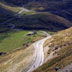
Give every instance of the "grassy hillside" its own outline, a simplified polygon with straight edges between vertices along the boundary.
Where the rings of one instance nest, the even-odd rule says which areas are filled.
[[[61,9],[65,9],[67,5],[68,6],[71,6],[71,2],[72,2],[71,0],[0,0],[7,3],[8,4],[19,6],[25,5],[23,6],[27,5],[27,7],[32,8],[38,8],[43,7],[47,9],[47,8],[58,9],[58,8]],[[29,5],[29,6],[28,7],[28,5]],[[57,6],[57,7],[56,8],[56,6]]]
[[[55,69],[57,67],[59,67],[59,69],[64,69],[62,68],[66,66],[71,63],[72,63],[72,27],[66,30],[64,30],[55,34],[54,36],[53,34],[53,37],[49,39],[45,42],[44,47],[48,46],[49,47],[51,48],[47,51],[47,55],[49,56],[51,52],[52,53],[54,50],[54,54],[52,55],[58,55],[56,57],[50,60],[49,60],[44,64],[34,71],[32,72],[56,72]]]
[[[15,7],[4,4],[6,3],[0,2],[0,22],[2,22],[14,16],[14,14],[19,12],[21,9],[20,7]]]
[[[16,48],[21,47],[22,43],[23,45],[25,41],[23,40],[24,36],[28,33],[27,31],[23,31],[17,32],[12,31],[5,33],[1,33],[0,36],[0,52],[7,52],[11,51]]]
[[[3,56],[1,57],[0,55],[0,72],[12,72],[10,71],[14,72],[12,71],[16,72],[19,72],[28,70],[28,69],[32,62],[33,61],[32,58],[34,50],[35,49],[31,46],[30,46],[26,48],[21,50],[16,51],[5,56]]]
[[[18,16],[16,18],[15,14],[16,14],[23,9],[21,8],[23,7],[12,6],[8,5],[4,2],[0,2],[0,32],[4,32],[9,30],[11,29],[7,26],[11,26],[7,23],[1,24],[6,21],[7,21],[7,20],[12,18],[16,19]],[[29,14],[27,15],[31,14],[34,14],[34,12],[32,11],[28,12],[22,12],[22,14],[20,15],[27,14],[25,15]]]
[[[64,29],[68,27],[71,27],[72,25],[72,23],[66,19],[63,18],[50,13],[36,13],[38,14],[28,15],[24,15],[21,17],[15,20],[11,21],[14,25],[15,24],[16,27],[26,29],[46,29],[50,31],[58,31]]]
[[[32,63],[33,62],[33,58],[32,58],[34,53],[34,49],[32,45],[30,44],[34,43],[34,42],[39,40],[45,37],[45,34],[41,33],[43,32],[37,31],[37,34],[35,35],[31,34],[33,35],[28,35],[34,31],[28,31],[24,30],[26,31],[22,30],[11,30],[9,31],[4,33],[0,33],[0,72],[5,72],[5,71],[9,72],[7,71],[11,72],[9,71],[19,72],[23,70],[23,71],[26,70],[24,71],[28,70],[28,69]]]
[[[1,2],[0,2],[0,32],[6,31],[10,29],[6,26],[5,25],[7,24],[3,25],[5,24],[1,24],[2,23],[7,20],[13,17],[15,13],[15,12],[17,9],[13,7],[7,5]]]
[[[18,17],[15,16],[13,16],[21,10],[21,7],[12,6],[7,4],[4,2],[0,2],[0,23],[1,21],[0,26],[0,32],[4,32],[8,31],[6,35],[6,33],[2,33],[0,34],[1,38],[0,39],[2,39],[6,37],[11,34],[12,36],[12,32],[10,33],[9,29],[10,31],[10,24],[16,25],[15,26],[15,28],[19,28],[23,29],[27,30],[25,29],[29,30],[33,30],[38,29],[42,30],[45,29],[51,32],[56,32],[67,28],[72,26],[72,23],[66,19],[63,18],[59,16],[49,13],[43,12],[45,13],[38,13],[38,12],[34,14],[33,12],[26,12],[28,13],[24,12],[23,12],[21,17],[16,16]],[[1,49],[4,49],[8,48],[9,44],[8,46],[4,43],[6,43],[4,39],[4,42],[0,44],[1,45]],[[1,23],[7,20],[11,18],[13,18],[15,19],[4,24]],[[17,47],[16,46],[15,44],[15,47],[10,46],[12,47],[12,49]],[[10,42],[9,39],[6,39],[6,42],[8,40],[9,41],[8,44]],[[19,37],[19,34],[18,35]],[[15,38],[16,40],[16,37]],[[20,44],[19,45],[20,47]],[[6,45],[6,48],[5,47]]]
[[[45,12],[49,12],[63,17],[66,18],[72,22],[72,17],[71,19],[72,15],[72,3],[71,5],[72,1],[70,0],[2,0],[0,1],[6,4],[12,6],[16,6],[14,7],[19,6],[17,7],[24,6],[26,8],[38,11]]]
[[[3,31],[1,30],[6,31],[10,29],[9,26],[10,28],[10,24],[14,24],[16,28],[29,29],[46,29],[50,31],[55,31],[53,32],[65,29],[72,26],[72,23],[66,19],[62,17],[55,15],[56,14],[47,13],[43,12],[45,13],[40,13],[32,11],[28,12],[23,12],[20,17],[14,15],[19,12],[22,8],[20,7],[9,5],[4,2],[0,2],[0,7],[1,5],[0,9],[0,13],[1,11],[0,16],[0,21],[1,23],[9,19],[14,18],[13,20],[8,22],[4,24],[0,24],[0,30],[1,28],[0,32],[1,32]]]
[[[39,31],[38,34],[34,36],[35,35],[27,36],[27,34],[31,31],[20,31],[22,30],[18,31],[16,31],[12,30],[14,31],[9,31],[5,33],[0,33],[0,52],[7,52],[5,53],[11,52],[17,49],[19,49],[26,48],[27,44],[28,46],[32,43],[37,39],[39,39],[40,35],[42,37],[44,36],[41,34],[39,34]]]
[[[24,67],[27,68],[29,68],[29,66],[27,67],[26,65],[30,65],[28,64],[32,63],[32,58],[31,60],[33,53],[33,47],[30,46],[33,42],[34,42],[45,37],[45,35],[40,33],[39,31],[38,31],[36,35],[32,35],[28,36],[26,35],[33,30],[45,30],[50,33],[52,34],[58,31],[62,30],[64,31],[62,31],[57,33],[58,34],[53,35],[53,37],[45,42],[44,47],[48,47],[51,48],[47,51],[46,56],[47,58],[53,51],[54,53],[52,54],[57,56],[56,57],[48,61],[43,65],[34,71],[35,72],[55,72],[55,67],[59,67],[61,69],[67,65],[71,63],[72,63],[72,48],[71,50],[72,44],[72,28],[71,28],[68,27],[72,27],[72,22],[70,22],[72,19],[71,20],[72,15],[71,12],[71,8],[72,8],[70,3],[68,2],[64,4],[63,4],[61,0],[57,1],[55,0],[55,3],[51,1],[50,2],[46,0],[39,0],[34,2],[33,0],[0,0],[0,68],[0,72],[9,72],[11,71],[20,72],[20,69],[24,71]],[[24,6],[24,7],[35,11],[24,12],[17,16],[16,15],[18,12],[22,10],[22,7],[20,6]],[[12,18],[14,19],[10,21],[3,24],[6,20],[10,19]],[[63,29],[68,29],[66,31]],[[54,13],[54,12],[58,12],[59,13]],[[28,47],[29,45],[30,47],[29,49]],[[1,53],[2,53],[4,54],[1,55]],[[11,27],[14,26],[14,28]],[[25,70],[27,70],[26,68]],[[65,11],[62,11],[63,10]],[[39,12],[36,12],[37,11]],[[41,11],[43,12],[40,12]],[[63,12],[60,12],[61,11]],[[50,12],[52,13],[49,13]],[[63,17],[60,17],[61,16]],[[67,20],[68,19],[70,20]]]
[[[5,4],[7,3],[0,2],[0,6],[2,6],[4,8],[13,12],[19,12],[21,9],[21,7],[16,7]]]

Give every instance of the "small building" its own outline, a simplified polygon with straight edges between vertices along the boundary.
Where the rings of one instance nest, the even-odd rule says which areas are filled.
[[[33,35],[36,35],[38,33],[35,31],[33,31]]]
[[[30,32],[26,35],[29,36],[33,35],[33,32]]]
[[[35,31],[31,32],[30,31],[27,35],[27,36],[36,35],[38,33]]]

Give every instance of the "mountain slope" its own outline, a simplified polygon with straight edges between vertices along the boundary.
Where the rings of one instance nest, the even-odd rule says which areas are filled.
[[[56,72],[55,69],[57,66],[60,70],[61,69],[69,64],[71,64],[72,62],[72,32],[72,28],[69,27],[72,27],[72,1],[70,0],[0,0],[0,32],[0,56],[0,72],[4,72],[5,71],[10,72],[14,71],[19,72],[24,69],[25,66],[30,64],[32,61],[33,60],[29,61],[32,57],[33,49],[31,49],[32,47],[27,50],[27,48],[26,47],[35,41],[40,39],[44,37],[44,35],[40,35],[40,33],[36,35],[36,36],[32,34],[29,36],[27,36],[27,29],[28,31],[31,30],[33,32],[32,30],[47,30],[49,32],[53,32],[53,33],[57,32],[57,34],[53,35],[53,37],[45,42],[44,46],[45,54],[45,61],[46,63],[34,71],[35,72]],[[17,14],[24,8],[30,9],[28,11],[32,10],[36,13],[32,13],[24,12],[20,15]],[[5,22],[6,21],[10,19],[12,19],[11,21]],[[29,67],[28,67],[24,70],[28,70]],[[28,63],[25,62],[28,60]],[[68,30],[64,30],[65,29],[67,29]],[[47,48],[48,46],[49,50]],[[24,31],[21,30],[23,29]],[[58,32],[59,31],[61,31],[61,32]],[[20,71],[18,70],[21,69]],[[68,29],[66,28],[70,28]]]
[[[1,10],[0,13],[1,13],[0,16],[1,14],[0,19],[1,25],[0,23],[0,28],[2,28],[1,33],[4,28],[4,32],[5,31],[7,27],[9,31],[10,28],[12,23],[13,24],[15,25],[15,28],[20,28],[29,30],[30,29],[46,29],[50,31],[54,31],[53,32],[65,29],[72,26],[72,23],[66,19],[65,19],[61,17],[50,13],[47,13],[43,12],[45,13],[41,13],[35,12],[37,13],[33,14],[32,13],[28,15],[27,13],[22,15],[22,16],[19,17],[14,15],[17,13],[19,13],[17,12],[21,10],[21,8],[17,7],[10,6],[5,4],[1,2],[0,5],[1,5],[0,10]],[[4,24],[1,23],[7,20],[12,18],[14,18],[14,19]]]
[[[14,15],[19,12],[21,9],[20,7],[15,7],[4,4],[6,3],[0,2],[0,32],[3,32],[9,30],[9,28],[5,25],[7,24],[1,24],[7,20],[12,18],[16,16]]]
[[[53,32],[65,29],[72,26],[72,23],[69,21],[63,18],[50,13],[37,13],[39,14],[28,15],[24,15],[21,17],[7,23],[11,23],[14,24],[16,28],[28,29],[26,30],[31,29],[42,29],[40,30],[45,29],[46,29],[50,31],[55,31]]]
[[[48,13],[50,12],[46,13],[45,12],[41,13],[36,12],[36,14],[32,15],[33,14],[29,15],[25,14],[21,16],[20,17],[20,18],[17,16],[14,15],[19,12],[21,9],[21,7],[17,7],[16,5],[12,5],[8,4],[11,2],[13,4],[15,1],[16,3],[16,0],[12,1],[14,0],[1,0],[0,5],[1,6],[0,9],[0,14],[1,12],[0,17],[0,21],[1,23],[7,20],[8,19],[13,18],[15,19],[11,21],[4,24],[5,25],[0,24],[1,29],[2,27],[1,32],[4,27],[5,29],[3,30],[6,30],[7,27],[7,30],[11,28],[9,28],[10,26],[10,24],[14,24],[16,28],[29,29],[46,29],[50,31],[57,31],[65,29],[72,26],[72,23],[65,18],[59,16],[54,14]],[[45,0],[44,2],[44,0],[38,1],[40,0],[36,1],[33,3],[31,4],[37,5],[35,6],[39,6],[34,3],[36,3],[40,4],[41,3],[45,3],[46,6],[47,5],[52,5],[52,4],[46,4],[48,2],[49,3],[49,1],[47,1]],[[24,4],[25,8],[26,6],[26,4],[28,8],[28,4],[32,2],[33,1],[28,1],[30,0],[26,1],[27,3]],[[56,5],[51,7],[47,6],[44,7],[49,7],[50,9],[54,8],[53,9],[57,7],[57,4]],[[58,1],[57,2],[55,0],[53,1],[55,2],[51,1],[50,2],[53,3],[51,2],[55,3],[56,2],[56,3],[60,3],[61,2],[62,5],[62,1]],[[26,0],[22,1],[23,2],[25,2],[25,1]],[[61,6],[58,6],[58,8],[59,7]],[[58,10],[59,8],[56,9]],[[6,2],[10,2],[8,3]],[[69,16],[68,18],[70,18]],[[19,1],[21,2],[20,0]]]
[[[41,12],[45,11],[53,13],[68,19],[71,21],[72,21],[72,17],[71,19],[72,15],[72,0],[0,0],[3,2],[9,5],[14,6],[21,6],[25,7],[29,9],[32,9],[38,11],[43,11]]]
[[[1,0],[1,1],[10,5],[11,3],[11,5],[20,6],[24,6],[31,9],[32,8],[37,9],[37,10],[41,8],[44,10],[47,10],[48,8],[48,11],[59,10],[63,10],[67,9],[65,10],[70,9],[72,8],[72,3],[71,5],[72,1],[70,0]]]
[[[48,47],[47,46],[51,48],[47,51],[47,57],[53,52],[54,52],[53,55],[54,57],[55,55],[55,57],[49,60],[43,65],[34,71],[32,72],[56,72],[55,68],[58,67],[60,69],[62,69],[66,66],[72,63],[72,27],[66,30],[62,30],[64,31],[59,32],[52,37],[52,38],[47,40],[44,45],[44,47]]]

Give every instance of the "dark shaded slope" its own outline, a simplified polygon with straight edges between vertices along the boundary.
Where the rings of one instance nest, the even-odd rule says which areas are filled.
[[[16,14],[8,9],[4,8],[0,5],[0,32],[4,32],[8,30],[9,30],[9,28],[7,24],[5,23],[6,24],[2,24],[2,23],[11,18],[15,16],[13,15]]]
[[[72,23],[67,20],[63,18],[50,13],[40,13],[32,15],[25,16],[25,15],[20,18],[16,18],[18,19],[12,21],[13,24],[15,24],[16,28],[19,28],[28,29],[26,30],[31,29],[42,29],[40,30],[44,29],[52,31],[57,31],[65,29],[72,26]]]
[[[2,1],[9,5],[16,6],[23,6],[29,9],[32,9],[37,11],[46,12],[50,12],[57,15],[61,16],[68,19],[68,20],[72,21],[72,0],[0,0]]]
[[[14,14],[13,12],[0,6],[0,23],[12,17]]]
[[[7,6],[5,9],[5,7],[1,7],[0,9],[1,9],[0,13],[1,11],[1,15],[4,15],[2,16],[0,17],[2,17],[4,18],[0,18],[2,19],[6,18],[7,19],[15,18],[13,20],[8,22],[3,25],[2,24],[1,22],[0,26],[0,27],[4,26],[2,27],[6,27],[10,28],[10,24],[11,24],[15,25],[15,28],[19,28],[27,30],[31,30],[35,29],[33,30],[37,29],[41,30],[45,29],[50,31],[54,31],[54,32],[62,30],[72,26],[72,23],[66,19],[63,18],[53,14],[49,13],[40,13],[32,15],[24,15],[20,17],[16,16],[14,16],[15,12],[12,11],[16,11],[16,7],[15,10],[12,10],[12,6],[11,8]],[[6,20],[1,20],[2,23],[4,21]],[[3,16],[6,16],[4,17]]]

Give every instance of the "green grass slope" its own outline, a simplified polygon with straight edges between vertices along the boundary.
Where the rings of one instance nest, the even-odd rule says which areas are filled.
[[[53,35],[53,37],[47,40],[44,45],[46,48],[46,46],[50,47],[49,51],[47,51],[47,55],[50,56],[48,55],[54,51],[56,52],[53,54],[57,54],[58,55],[54,58],[50,60],[49,60],[44,64],[38,68],[34,71],[32,72],[56,72],[55,69],[57,67],[59,67],[59,69],[64,69],[62,68],[70,64],[71,62],[72,64],[72,27],[68,29],[67,30],[63,30],[63,31],[56,33],[58,34]]]
[[[21,31],[23,30],[18,31],[12,30],[13,31],[9,31],[4,33],[0,33],[0,52],[4,52],[9,53],[18,49],[22,49],[26,48],[26,45],[28,45],[28,46],[33,43],[37,38],[38,41],[39,38],[45,36],[43,35],[38,32],[38,34],[34,36],[35,35],[27,36],[27,34],[32,31]]]
[[[8,71],[6,72],[10,71],[8,72],[12,71],[19,72],[23,70],[23,71],[28,69],[32,63],[33,59],[32,61],[32,57],[34,53],[34,49],[32,45],[34,42],[39,40],[45,37],[45,33],[44,35],[41,31],[37,31],[37,34],[35,35],[31,34],[33,35],[28,35],[34,31],[19,30],[11,30],[3,33],[0,33],[0,72],[3,72]]]
[[[12,51],[12,50],[17,48],[20,47],[21,47],[21,45],[26,41],[22,39],[24,38],[24,37],[27,33],[27,31],[14,32],[10,32],[12,31],[5,33],[1,33],[0,36],[0,52],[7,52]]]

